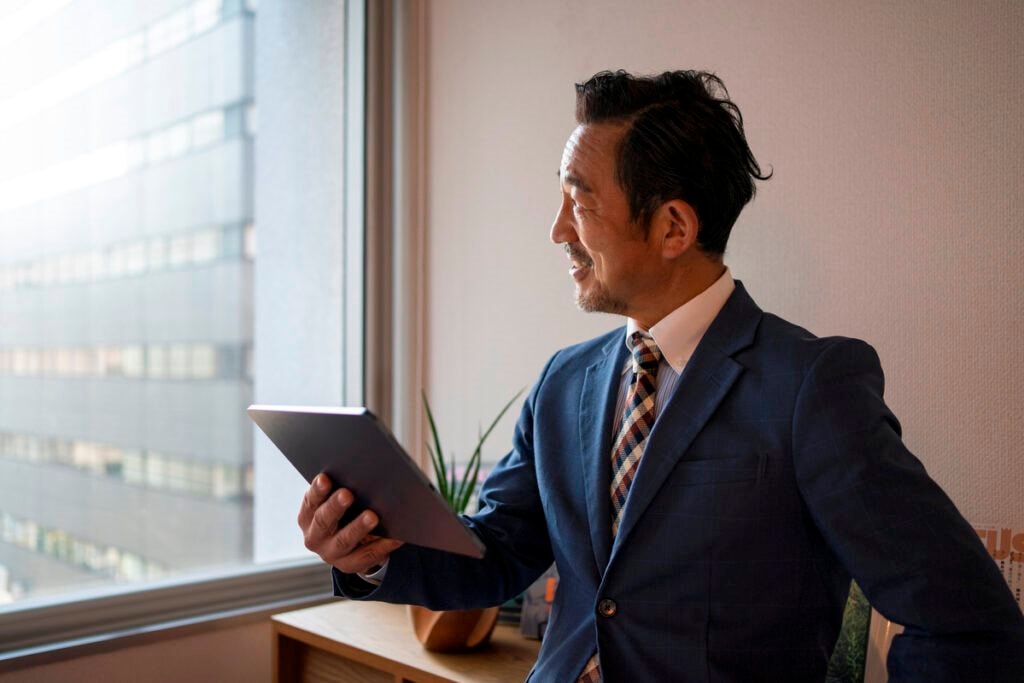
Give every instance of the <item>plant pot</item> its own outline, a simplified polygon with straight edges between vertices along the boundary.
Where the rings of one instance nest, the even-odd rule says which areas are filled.
[[[416,637],[426,650],[436,652],[452,652],[470,650],[488,642],[496,624],[499,611],[499,606],[480,609],[437,611],[418,606],[409,606],[409,614]]]

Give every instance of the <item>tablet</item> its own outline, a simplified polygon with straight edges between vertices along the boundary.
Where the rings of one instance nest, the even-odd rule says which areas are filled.
[[[384,425],[365,407],[347,408],[252,405],[247,410],[251,418],[308,482],[325,472],[335,485],[351,490],[356,500],[339,524],[344,525],[368,507],[378,515],[380,523],[371,533],[409,543],[477,558],[484,557],[485,547],[480,539],[451,511],[423,473]]]

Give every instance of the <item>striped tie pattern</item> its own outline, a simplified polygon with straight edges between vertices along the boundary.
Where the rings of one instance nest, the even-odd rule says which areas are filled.
[[[630,486],[635,476],[647,439],[655,420],[655,394],[657,373],[662,355],[652,338],[643,332],[637,331],[629,335],[628,342],[632,355],[633,377],[627,396],[623,419],[612,452],[612,480],[610,491],[612,506],[612,536],[617,535],[622,512]],[[587,663],[577,683],[599,683],[602,679],[598,654],[596,652]]]
[[[622,423],[612,451],[612,480],[611,484],[612,518],[612,536],[616,536],[628,492],[637,470],[647,439],[655,420],[655,387],[658,368],[661,358],[661,353],[652,338],[637,330],[629,338],[629,345],[632,352],[633,378],[627,397]]]

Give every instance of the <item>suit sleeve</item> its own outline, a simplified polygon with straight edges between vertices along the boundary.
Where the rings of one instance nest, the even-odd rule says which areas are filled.
[[[480,495],[480,513],[463,517],[464,523],[477,534],[486,547],[485,557],[481,560],[406,544],[391,554],[384,579],[380,586],[375,586],[355,576],[332,570],[335,595],[358,599],[420,605],[433,609],[460,609],[497,605],[521,593],[553,563],[553,556],[537,483],[533,450],[534,406],[554,357],[526,399],[514,432],[513,448],[496,466],[484,482]]]
[[[888,619],[905,626],[905,633],[894,638],[888,661],[890,680],[936,683],[971,680],[1019,682],[1024,671],[1024,619],[1005,582],[976,533],[901,440],[900,424],[883,401],[884,378],[876,352],[859,340],[841,339],[824,348],[805,377],[796,403],[792,431],[795,466],[801,492],[813,520],[832,549],[876,609]]]

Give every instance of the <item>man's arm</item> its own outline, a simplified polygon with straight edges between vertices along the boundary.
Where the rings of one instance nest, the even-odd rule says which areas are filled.
[[[884,379],[876,352],[863,341],[844,339],[827,346],[809,370],[797,400],[792,430],[795,467],[802,495],[819,530],[879,613],[907,628],[892,644],[888,664],[890,680],[938,683],[969,680],[1018,681],[1024,668],[1024,618],[997,568],[974,531],[901,440],[900,424],[883,402]]]
[[[474,530],[486,546],[486,556],[480,560],[406,544],[390,554],[382,583],[374,585],[353,574],[346,574],[336,568],[332,571],[336,596],[422,605],[432,609],[457,609],[499,604],[520,593],[551,565],[553,559],[533,459],[533,418],[536,399],[552,362],[552,358],[526,400],[515,429],[512,449],[498,464],[485,481],[480,494],[480,511],[475,515],[463,517],[463,521]]]

